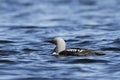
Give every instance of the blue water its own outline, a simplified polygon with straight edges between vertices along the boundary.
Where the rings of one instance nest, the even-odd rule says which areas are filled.
[[[119,80],[120,78],[120,5],[120,0],[103,0],[105,1],[99,0],[0,0],[0,80]],[[68,47],[81,47],[91,49],[102,52],[106,54],[105,56],[98,56],[76,57],[71,56],[62,58],[57,58],[51,55],[51,53],[55,46],[45,41],[51,39],[57,36],[61,36],[65,39]]]

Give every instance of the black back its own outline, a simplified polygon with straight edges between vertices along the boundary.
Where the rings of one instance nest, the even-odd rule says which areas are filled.
[[[67,49],[59,53],[59,55],[70,56],[84,56],[97,55],[106,55],[104,53],[100,52],[96,52],[96,51],[83,48],[70,48],[68,49]]]

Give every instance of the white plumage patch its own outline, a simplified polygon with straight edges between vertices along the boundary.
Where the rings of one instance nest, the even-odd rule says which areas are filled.
[[[75,49],[67,49],[67,51],[74,52],[83,52],[85,50]]]
[[[54,52],[53,51],[52,55],[60,55],[58,53]]]

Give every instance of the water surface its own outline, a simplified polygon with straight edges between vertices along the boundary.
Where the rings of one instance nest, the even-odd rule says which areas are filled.
[[[103,0],[105,1],[97,0],[41,0],[36,0],[32,1],[28,0],[1,0],[0,3],[0,79],[3,80],[119,80],[120,78],[120,40],[120,22],[119,24],[120,18],[120,6],[119,8],[120,2],[117,0]],[[63,58],[57,58],[51,55],[53,49],[56,46],[46,42],[46,40],[54,38],[54,37],[59,36],[65,38],[68,48],[75,47],[81,47],[103,52],[107,55],[104,56],[74,57],[71,56]]]

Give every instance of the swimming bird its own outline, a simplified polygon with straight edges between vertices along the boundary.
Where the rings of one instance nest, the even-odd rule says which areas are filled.
[[[56,37],[52,40],[47,41],[56,45],[55,49],[53,51],[52,55],[57,56],[84,56],[97,55],[104,55],[104,53],[100,52],[96,52],[96,51],[83,48],[66,48],[66,44],[63,38],[59,37]]]

